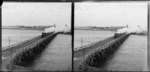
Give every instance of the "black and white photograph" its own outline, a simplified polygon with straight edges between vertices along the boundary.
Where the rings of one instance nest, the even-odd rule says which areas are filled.
[[[145,1],[145,2],[150,0],[73,0],[76,2],[121,2],[130,1],[128,2],[135,1],[136,2],[141,1]]]
[[[2,0],[4,1],[8,1],[9,3],[9,1],[20,2],[72,2],[72,0]]]
[[[3,4],[1,8],[2,14],[2,30],[2,48],[1,46],[2,54],[2,61],[1,70],[4,71],[15,71],[13,72],[20,71],[68,71],[72,71],[72,43],[71,22],[71,3],[69,2],[63,3],[55,2],[53,3],[49,2],[45,3],[41,2],[3,2]]]
[[[147,62],[147,45],[148,25],[147,21],[148,15],[148,3],[144,2],[97,2],[93,3],[87,2],[89,3],[82,3],[78,2],[76,3],[75,4],[75,14],[74,19],[75,17],[74,30],[74,56],[73,61],[74,59],[74,66],[73,64],[74,71],[148,71]]]
[[[1,23],[1,63],[0,67],[2,72],[38,72],[93,72],[128,71],[150,71],[150,36],[150,1],[146,0],[4,0],[2,4],[0,9]]]

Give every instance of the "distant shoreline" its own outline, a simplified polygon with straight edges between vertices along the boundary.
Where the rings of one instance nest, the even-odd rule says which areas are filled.
[[[85,26],[87,27],[84,26],[82,27],[75,27],[74,30],[84,30],[97,31],[118,31],[116,30],[124,28],[124,26],[116,27],[113,26],[109,27],[102,27],[90,26]]]
[[[96,30],[95,28],[95,30],[91,29],[74,29],[77,30],[81,30],[92,31],[110,31],[114,32],[118,30],[111,30],[99,29]]]
[[[44,30],[46,28],[53,27],[51,26],[2,26],[2,29],[9,29],[22,30]]]
[[[26,28],[1,28],[3,29],[16,30],[45,30],[43,29],[38,29]]]
[[[117,30],[105,29],[73,29],[75,30],[79,30],[92,31],[107,31],[116,32]]]

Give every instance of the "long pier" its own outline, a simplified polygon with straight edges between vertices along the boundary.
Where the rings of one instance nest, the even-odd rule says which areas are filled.
[[[116,53],[115,52],[123,42],[127,39],[130,34],[118,34],[120,35],[115,34],[115,35],[106,39],[102,41],[97,42],[97,43],[92,45],[78,50],[74,52],[74,70],[78,71],[82,71],[81,70],[83,71],[94,70],[92,71],[96,70],[98,70],[96,69],[104,63],[110,58],[108,57],[114,54],[112,53]]]
[[[55,38],[58,33],[49,33],[47,36],[43,37],[42,36],[38,36],[32,39],[20,44],[21,45],[14,46],[5,50],[2,51],[2,59],[3,57],[2,64],[2,69],[5,70],[14,70],[12,69],[19,66],[24,67],[25,67],[32,64],[32,63],[37,57],[41,52],[42,54],[42,52],[51,41]]]

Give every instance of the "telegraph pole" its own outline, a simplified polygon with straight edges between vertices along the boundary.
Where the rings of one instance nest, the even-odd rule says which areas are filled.
[[[9,47],[10,45],[10,36],[9,38]]]
[[[81,49],[82,47],[82,36],[81,38]]]
[[[11,49],[11,60],[12,58],[12,47]],[[10,36],[9,38],[9,48],[10,46]]]
[[[84,48],[83,45],[83,38],[81,36],[81,47],[83,50],[83,55],[85,55],[85,49],[82,48]]]

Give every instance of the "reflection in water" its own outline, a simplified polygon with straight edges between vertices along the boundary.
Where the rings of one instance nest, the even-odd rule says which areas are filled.
[[[98,68],[101,70],[116,71],[146,71],[147,69],[147,36],[146,36],[130,35],[128,39],[124,42],[116,52],[111,59],[106,62],[105,66]]]

